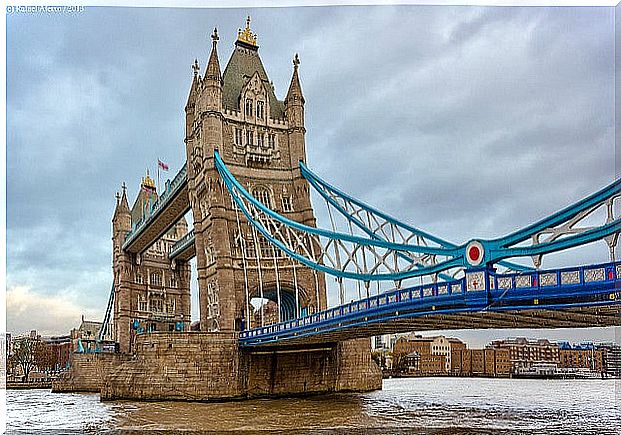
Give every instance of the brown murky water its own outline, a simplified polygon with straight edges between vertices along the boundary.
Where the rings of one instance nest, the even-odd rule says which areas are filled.
[[[458,434],[462,433],[587,434],[618,434],[621,421],[620,394],[621,380],[534,380],[455,378],[422,378],[418,379],[392,379],[384,381],[384,390],[362,394],[339,394],[300,398],[211,403],[163,402],[100,402],[97,394],[53,394],[46,390],[7,391],[7,433],[38,433],[42,431],[69,433],[199,431],[258,433],[267,431],[281,433],[417,433]]]

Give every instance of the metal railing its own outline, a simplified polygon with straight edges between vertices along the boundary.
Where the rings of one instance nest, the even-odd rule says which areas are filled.
[[[320,326],[331,323],[336,319],[343,321],[349,317],[376,312],[385,312],[398,313],[403,305],[419,304],[428,308],[432,312],[444,307],[448,308],[469,295],[481,294],[486,306],[488,292],[499,301],[506,297],[510,299],[512,290],[522,297],[530,298],[535,305],[539,304],[538,299],[548,294],[556,296],[559,290],[571,291],[577,296],[579,287],[583,286],[596,288],[600,292],[609,293],[608,303],[621,303],[618,291],[612,292],[607,288],[603,288],[602,284],[610,284],[621,280],[621,261],[601,264],[566,268],[555,270],[544,270],[526,273],[496,274],[490,271],[486,272],[487,286],[475,291],[467,289],[466,278],[453,281],[422,285],[409,288],[392,290],[381,294],[324,310],[301,318],[243,331],[239,334],[242,341],[260,338],[266,341],[274,341],[287,336],[295,336],[309,330],[315,333],[321,332]],[[337,328],[344,326],[339,322]]]

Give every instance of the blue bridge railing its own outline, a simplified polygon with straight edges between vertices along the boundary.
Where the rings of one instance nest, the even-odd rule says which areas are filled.
[[[443,314],[478,311],[499,311],[545,309],[616,304],[621,302],[621,261],[601,264],[552,270],[544,270],[527,273],[499,274],[485,270],[486,285],[476,290],[467,290],[467,278],[394,290],[364,299],[328,309],[302,318],[240,332],[240,344],[247,346],[266,344],[309,335],[314,335],[371,323],[379,323],[389,320],[433,314]]]

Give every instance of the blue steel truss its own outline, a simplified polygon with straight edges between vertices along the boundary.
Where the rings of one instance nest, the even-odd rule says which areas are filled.
[[[459,246],[404,223],[331,185],[309,169],[301,160],[300,167],[302,175],[316,191],[346,219],[371,237],[377,239],[395,241],[395,236],[400,237],[403,244],[414,240],[418,243],[428,244],[427,240],[443,247],[455,249]],[[533,269],[529,267],[504,261],[500,261],[500,265],[515,271],[528,271]],[[410,261],[415,262],[414,258],[402,254],[402,256]],[[441,278],[447,280],[452,278],[440,273]]]
[[[287,218],[273,211],[254,198],[233,176],[226,167],[219,154],[215,152],[215,165],[235,203],[252,225],[268,240],[292,258],[312,268],[338,277],[368,281],[388,280],[399,281],[409,278],[434,274],[461,265],[461,248],[450,248],[426,246],[403,243],[394,243],[383,240],[373,239],[307,226]],[[400,253],[407,254],[423,254],[441,256],[446,258],[433,265],[416,268],[410,261],[403,270],[399,270]],[[374,266],[360,272],[360,265],[352,262],[353,254],[361,252],[364,257],[374,261]],[[339,253],[348,255],[347,261],[340,262]],[[386,264],[387,260],[393,263]]]
[[[620,197],[618,180],[591,196],[531,226],[502,238],[491,240],[473,240],[461,246],[457,246],[402,223],[349,197],[349,201],[365,207],[365,211],[380,216],[391,225],[408,230],[416,241],[409,236],[400,240],[386,240],[346,210],[344,203],[331,198],[332,205],[341,208],[357,226],[364,228],[369,238],[307,226],[289,219],[275,212],[255,198],[234,178],[216,151],[215,165],[235,203],[249,221],[266,239],[288,255],[308,267],[342,278],[367,281],[393,280],[398,283],[405,279],[436,274],[457,267],[467,270],[483,266],[491,267],[504,259],[513,257],[538,256],[605,239],[611,248],[611,256],[614,260],[614,250],[621,227],[621,220],[614,216],[614,201]],[[607,207],[606,223],[596,227],[577,227],[576,225],[600,207]],[[318,180],[306,168],[302,167],[311,184],[321,192],[335,189],[322,188]],[[434,259],[429,263],[406,261],[417,255],[420,260],[424,255]],[[514,246],[529,238],[533,238],[532,246]],[[429,240],[440,246],[431,246],[420,241]],[[479,254],[473,259],[472,252]],[[339,192],[341,199],[346,194]],[[358,260],[359,253],[363,261]]]

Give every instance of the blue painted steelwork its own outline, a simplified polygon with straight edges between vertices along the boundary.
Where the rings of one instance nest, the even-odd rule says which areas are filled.
[[[333,331],[386,322],[393,320],[433,315],[481,312],[500,312],[528,310],[557,309],[586,306],[620,305],[621,301],[621,261],[596,265],[533,272],[528,274],[497,274],[490,269],[485,270],[485,281],[490,283],[487,289],[480,291],[467,291],[465,279],[455,280],[449,283],[428,284],[404,289],[399,289],[325,310],[303,318],[240,332],[240,342],[241,346],[255,346],[287,341],[291,339],[324,334]]]
[[[315,190],[319,193],[337,209],[346,218],[356,225],[372,237],[379,238],[379,236],[370,229],[360,220],[350,214],[330,196],[326,194],[326,191],[331,192],[337,196],[346,200],[358,206],[372,214],[378,216],[382,219],[418,236],[432,241],[445,248],[453,249],[459,247],[452,243],[413,227],[400,221],[343,192],[325,181],[308,169],[304,163],[300,161],[300,169],[302,174]]]
[[[127,234],[123,245],[123,249],[127,249],[132,242],[136,240],[141,233],[150,225],[160,212],[165,210],[170,201],[187,185],[187,169],[185,164],[184,164],[171,183],[166,183],[166,190],[150,208],[149,214],[144,216],[140,221],[136,223],[133,229]]]
[[[360,219],[344,208],[335,198],[340,199],[344,204],[349,203],[353,204],[370,215],[378,217],[387,222],[412,234],[436,243],[443,247],[457,249],[458,245],[445,240],[404,223],[352,196],[335,187],[321,178],[313,172],[300,160],[300,169],[303,176],[316,191],[349,221],[373,238],[378,239],[385,240]],[[505,261],[500,261],[499,265],[503,266],[515,271],[525,271],[534,270],[533,268]],[[452,278],[443,274],[439,274],[439,277],[445,280],[451,280]],[[409,257],[401,253],[399,255],[407,261],[414,261]]]
[[[390,280],[399,281],[409,278],[434,274],[456,267],[473,268],[466,256],[466,250],[472,242],[459,246],[449,245],[444,241],[414,228],[407,227],[421,236],[430,237],[444,244],[440,247],[433,247],[390,242],[373,238],[371,239],[307,226],[286,218],[273,211],[254,198],[234,177],[226,167],[219,154],[215,152],[215,165],[234,201],[248,220],[265,238],[292,258],[312,268],[340,278],[347,278],[366,281]],[[301,232],[311,237],[324,237],[330,241],[349,242],[359,247],[379,248],[393,251],[395,255],[411,253],[437,255],[448,259],[431,266],[423,266],[416,270],[409,270],[391,273],[365,273],[353,272],[328,266],[314,258],[308,258],[298,253],[272,235],[260,220],[256,212],[261,213],[281,225]],[[592,242],[617,233],[621,228],[621,219],[614,219],[601,226],[557,240],[534,244],[526,247],[511,247],[507,245],[522,241],[541,230],[566,221],[592,207],[600,205],[618,194],[618,179],[608,187],[532,226],[501,239],[476,241],[483,248],[481,264],[490,267],[506,258],[539,255],[562,250]],[[254,209],[254,213],[246,205],[245,201]],[[384,219],[393,219],[388,216],[382,214]],[[309,170],[305,173],[310,176]]]
[[[325,272],[338,277],[370,281],[389,280],[398,281],[413,277],[424,276],[440,272],[463,264],[462,258],[465,247],[455,249],[451,249],[392,243],[381,240],[368,239],[353,235],[335,232],[308,226],[289,219],[276,213],[254,198],[232,175],[228,170],[218,153],[215,152],[215,165],[236,204],[252,225],[267,239],[277,247],[299,262],[319,271]],[[353,243],[360,246],[375,247],[396,251],[401,251],[445,256],[450,259],[431,266],[399,273],[381,273],[373,274],[356,273],[339,270],[309,259],[295,252],[273,236],[261,223],[253,217],[243,201],[242,197],[254,207],[279,223],[302,232],[308,235]]]

